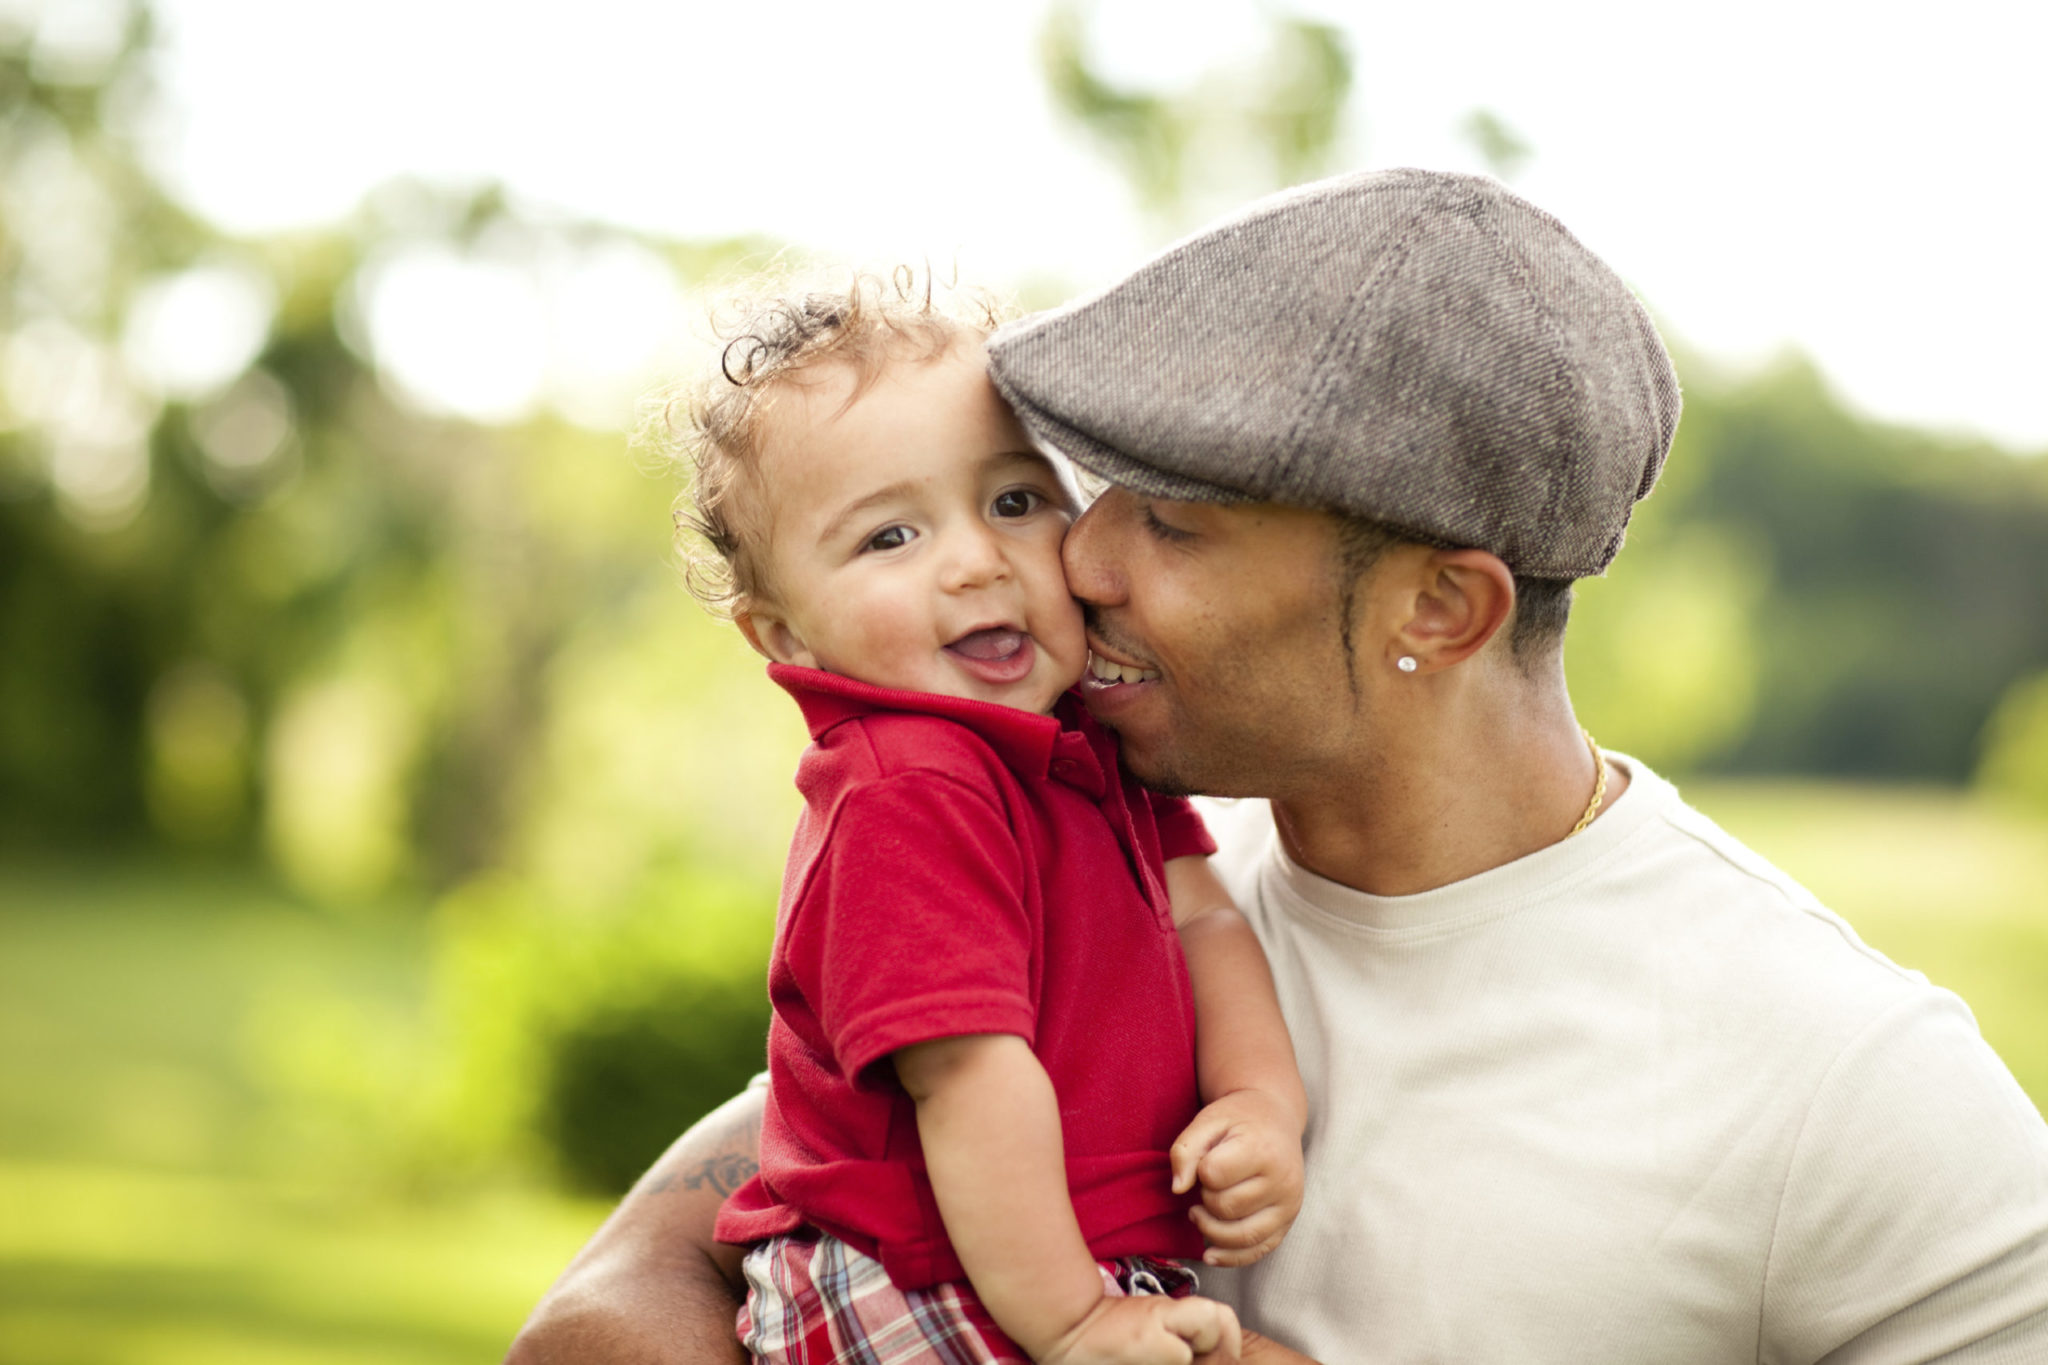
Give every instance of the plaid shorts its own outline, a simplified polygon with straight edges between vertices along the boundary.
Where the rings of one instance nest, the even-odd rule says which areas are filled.
[[[811,1365],[845,1361],[861,1365],[1029,1365],[1029,1357],[998,1328],[968,1284],[950,1283],[908,1292],[895,1288],[880,1263],[829,1235],[807,1231],[756,1244],[744,1259],[748,1296],[738,1315],[738,1336],[755,1361]],[[1138,1257],[1097,1262],[1108,1295],[1163,1294],[1181,1298],[1197,1288],[1194,1273],[1175,1262]]]

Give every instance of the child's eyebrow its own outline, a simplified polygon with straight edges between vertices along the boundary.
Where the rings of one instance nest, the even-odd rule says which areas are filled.
[[[908,496],[918,486],[914,480],[899,480],[867,494],[843,507],[825,527],[820,539],[826,541],[835,539],[851,519],[871,507]]]
[[[983,466],[992,468],[1024,463],[1035,465],[1050,471],[1055,468],[1052,461],[1042,452],[1034,448],[1026,448],[995,452],[986,457]]]

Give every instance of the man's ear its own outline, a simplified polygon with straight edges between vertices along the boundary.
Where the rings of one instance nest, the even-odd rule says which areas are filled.
[[[754,650],[771,661],[814,668],[818,667],[816,660],[793,627],[768,604],[749,598],[742,598],[733,612],[733,621]]]
[[[1398,647],[1426,668],[1446,667],[1460,662],[1483,649],[1513,615],[1515,596],[1512,571],[1496,556],[1480,549],[1430,551],[1423,560],[1410,614],[1398,632]]]

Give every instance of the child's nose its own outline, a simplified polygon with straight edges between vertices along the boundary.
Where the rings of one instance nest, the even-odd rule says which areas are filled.
[[[1007,576],[1009,565],[998,537],[985,525],[962,529],[951,538],[950,552],[946,565],[946,586],[951,592],[986,586]]]

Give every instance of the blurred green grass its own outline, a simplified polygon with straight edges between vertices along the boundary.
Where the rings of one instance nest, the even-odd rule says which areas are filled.
[[[429,966],[421,917],[397,906],[369,918],[337,919],[296,902],[258,879],[232,870],[44,865],[0,869],[0,1147],[0,1361],[7,1365],[396,1362],[406,1365],[496,1359],[534,1301],[605,1213],[605,1205],[532,1188],[485,1188],[433,1195],[366,1181],[359,1163],[306,1161],[307,1144],[279,1141],[279,1118],[252,1062],[273,1000],[305,990],[341,995],[402,1017],[423,1007]],[[379,1135],[329,1134],[335,1150]]]
[[[534,1300],[607,1211],[603,1202],[568,1198],[535,1184],[492,1184],[438,1190],[373,1179],[346,1152],[379,1140],[373,1132],[329,1132],[321,1145],[290,1141],[254,1058],[278,997],[316,991],[361,1002],[364,1016],[419,1023],[429,987],[429,933],[415,906],[342,918],[308,908],[251,875],[216,869],[52,864],[0,867],[0,1243],[0,1365],[315,1365],[368,1360],[416,1365],[497,1358]],[[1686,795],[1726,827],[1807,884],[1881,951],[1961,993],[2037,1105],[2048,1103],[2048,822],[2000,810],[1953,791],[1788,783],[1692,783]]]
[[[0,1353],[0,1360],[38,1365],[171,1365],[175,1362],[451,1362],[496,1359],[533,1302],[602,1215],[602,1208],[532,1193],[440,1203],[403,1203],[291,1192],[263,1180],[199,1176],[102,1165],[7,1161],[0,1168]]]

